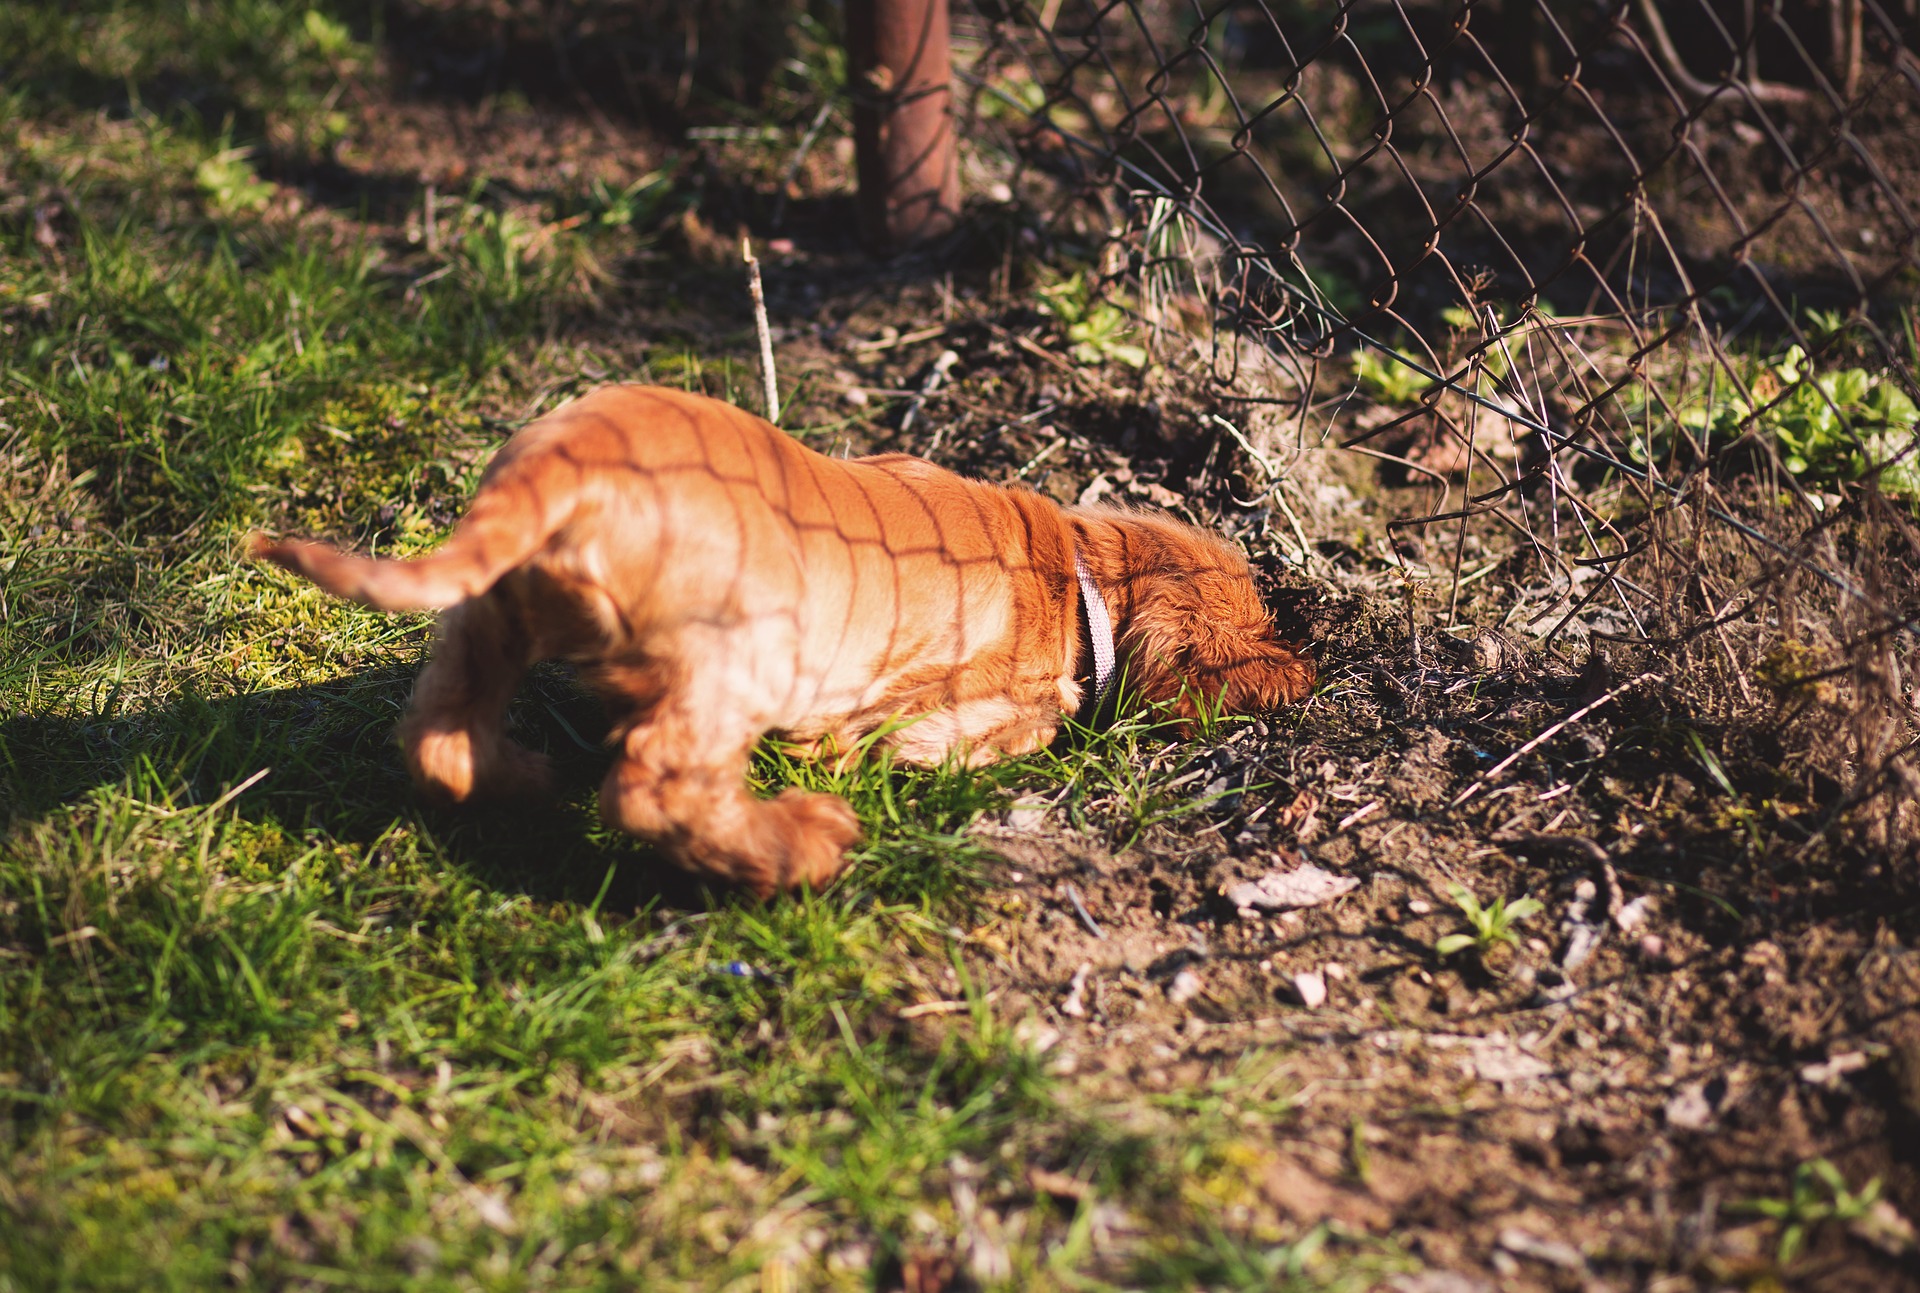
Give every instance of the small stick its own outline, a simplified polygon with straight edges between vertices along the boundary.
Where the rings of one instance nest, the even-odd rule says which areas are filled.
[[[1246,436],[1231,422],[1216,414],[1208,414],[1212,421],[1228,433],[1259,468],[1271,487],[1278,482],[1282,474],[1264,454],[1255,448]]]
[[[1015,474],[1017,478],[1024,478],[1029,471],[1039,465],[1053,453],[1067,443],[1065,437],[1056,437],[1053,441],[1039,451],[1021,468]]]
[[[1336,831],[1342,831],[1356,824],[1370,815],[1381,807],[1382,801],[1376,800],[1345,816],[1336,827]]]
[[[1481,790],[1489,781],[1509,768],[1520,759],[1563,730],[1621,694],[1646,681],[1664,681],[1664,675],[1648,672],[1617,686],[1548,728],[1482,774],[1449,804],[1449,808],[1457,808]]]
[[[759,346],[760,366],[763,380],[764,409],[767,420],[777,425],[779,418],[779,407],[770,328],[764,298],[759,262],[751,250],[750,239],[743,235],[742,242],[743,259],[749,271],[749,285]]]
[[[909,345],[939,337],[949,330],[950,324],[944,323],[887,338],[882,338],[853,343],[849,349],[861,353],[874,352]]]
[[[1069,881],[1065,886],[1065,892],[1074,910],[1088,929],[1096,939],[1104,940],[1105,936],[1103,931],[1086,909],[1075,886]]]
[[[942,351],[936,359],[921,388],[914,398],[902,419],[900,430],[903,434],[909,430],[922,410],[927,398],[940,387],[954,365],[959,362],[959,356],[954,350],[948,349]],[[936,448],[939,434],[936,430]]]
[[[206,810],[209,815],[222,809],[271,773],[271,767],[265,767],[258,770],[242,781],[228,789],[211,804]]]
[[[782,174],[770,220],[771,227],[777,231],[782,225],[789,190],[797,176],[801,167],[833,110],[835,103],[830,99],[821,105]]]
[[[971,1008],[972,1003],[965,1000],[934,1000],[905,1007],[898,1011],[898,1017],[902,1019],[913,1019],[928,1016],[945,1015],[965,1012]],[[999,988],[988,991],[983,1000],[990,1002],[999,995]]]

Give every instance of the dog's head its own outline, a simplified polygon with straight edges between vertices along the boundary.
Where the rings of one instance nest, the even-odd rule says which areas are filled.
[[[1312,689],[1314,668],[1278,638],[1271,615],[1259,598],[1246,558],[1217,536],[1157,515],[1102,509],[1085,513],[1087,545],[1103,586],[1112,589],[1122,612],[1115,645],[1133,693],[1189,722],[1207,714],[1259,714],[1305,698]]]

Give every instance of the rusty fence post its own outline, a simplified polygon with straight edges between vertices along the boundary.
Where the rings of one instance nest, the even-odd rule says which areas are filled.
[[[951,85],[948,0],[847,0],[845,11],[862,233],[867,246],[878,254],[898,251],[951,230],[958,217],[959,195]]]

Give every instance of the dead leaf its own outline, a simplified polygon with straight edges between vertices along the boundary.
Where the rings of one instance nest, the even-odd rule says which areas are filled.
[[[1358,886],[1358,879],[1333,874],[1312,863],[1305,863],[1290,871],[1270,871],[1254,881],[1235,883],[1222,888],[1223,896],[1237,908],[1256,908],[1270,910],[1287,910],[1318,906],[1349,893]]]
[[[1295,830],[1304,834],[1315,815],[1320,802],[1318,795],[1310,790],[1300,790],[1286,807],[1282,808],[1275,816],[1276,825],[1283,829]]]
[[[1136,481],[1129,484],[1128,493],[1147,498],[1151,503],[1164,509],[1173,510],[1184,504],[1185,500],[1183,496],[1157,482],[1140,482]]]
[[[1518,1043],[1502,1034],[1489,1037],[1472,1039],[1468,1044],[1475,1075],[1482,1081],[1495,1082],[1505,1089],[1517,1084],[1549,1076],[1554,1072],[1552,1065],[1521,1047]]]
[[[1106,495],[1112,492],[1113,484],[1105,474],[1099,474],[1094,477],[1078,496],[1076,501],[1078,506],[1085,507],[1093,505]]]
[[[1060,1007],[1062,1013],[1075,1018],[1084,1018],[1088,1015],[1085,1003],[1085,993],[1092,966],[1090,962],[1083,962],[1077,968],[1070,983],[1068,996]]]

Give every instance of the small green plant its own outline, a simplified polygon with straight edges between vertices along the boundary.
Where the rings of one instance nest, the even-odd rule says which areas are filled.
[[[354,52],[354,43],[351,31],[345,24],[316,10],[309,9],[302,16],[302,30],[311,49],[322,57],[328,59],[342,58]]]
[[[1481,339],[1490,340],[1504,331],[1506,322],[1502,311],[1494,307],[1487,307],[1487,316],[1481,317],[1459,305],[1441,311],[1441,318],[1454,329],[1461,345],[1478,344]],[[1489,397],[1495,395],[1499,383],[1507,377],[1511,369],[1510,352],[1504,344],[1494,343],[1480,352],[1478,363],[1480,393]],[[1490,323],[1493,332],[1486,331]]]
[[[585,288],[603,275],[586,238],[566,236],[565,223],[545,224],[536,211],[496,209],[470,199],[449,243],[449,255],[462,284],[474,297],[497,307],[527,307],[575,288]]]
[[[1910,439],[1920,415],[1912,400],[1885,375],[1854,367],[1815,375],[1804,352],[1797,345],[1771,370],[1782,387],[1794,386],[1781,402],[1762,413],[1762,420],[1784,451],[1783,464],[1793,473],[1818,479],[1856,479],[1899,452],[1902,439]],[[1920,465],[1909,459],[1883,472],[1882,487],[1889,492],[1912,493],[1920,481]],[[1849,423],[1857,434],[1848,436]]]
[[[272,183],[260,179],[249,162],[251,149],[229,146],[203,160],[195,170],[195,181],[210,210],[220,216],[262,209],[272,198],[276,188]]]
[[[1805,350],[1794,344],[1779,358],[1755,363],[1744,376],[1749,398],[1720,390],[1679,406],[1678,425],[1708,445],[1728,444],[1752,429],[1773,442],[1787,471],[1813,485],[1856,481],[1875,472],[1882,494],[1920,502],[1920,451],[1914,444],[1920,433],[1920,411],[1889,370],[1875,371],[1854,367],[1817,372]],[[1643,460],[1662,453],[1672,439],[1657,433],[1634,445],[1635,456]],[[1817,334],[1833,320],[1819,318],[1810,326]]]
[[[1040,289],[1041,307],[1063,325],[1068,340],[1073,343],[1072,354],[1077,362],[1088,365],[1117,361],[1134,368],[1143,368],[1149,360],[1146,349],[1128,340],[1134,329],[1134,320],[1117,305],[1105,299],[1094,299],[1083,273],[1076,273],[1067,279]]]
[[[621,189],[615,190],[601,180],[594,180],[587,203],[588,215],[596,225],[609,228],[650,227],[661,213],[673,189],[671,174],[666,170],[656,170],[643,176]]]
[[[1743,828],[1756,851],[1761,845],[1754,813],[1732,782],[1723,764],[1707,745],[1698,732],[1687,728],[1686,735],[1695,756],[1712,781],[1731,800],[1730,814]]]
[[[1230,1067],[1215,1073],[1197,1084],[1185,1085],[1149,1099],[1155,1106],[1188,1115],[1212,1117],[1232,1125],[1255,1125],[1277,1121],[1295,1114],[1299,1108],[1297,1087],[1283,1056],[1251,1049]]]
[[[1876,1176],[1857,1192],[1850,1191],[1842,1174],[1828,1159],[1820,1158],[1802,1163],[1794,1170],[1788,1198],[1755,1199],[1736,1206],[1737,1210],[1760,1215],[1784,1223],[1776,1256],[1782,1267],[1792,1262],[1800,1253],[1810,1232],[1827,1221],[1854,1222],[1867,1218],[1881,1193],[1882,1181]]]
[[[1498,944],[1517,946],[1520,940],[1514,927],[1518,922],[1544,911],[1543,904],[1530,897],[1523,897],[1509,904],[1498,896],[1485,906],[1462,884],[1449,885],[1449,896],[1467,918],[1471,931],[1446,935],[1437,940],[1434,948],[1439,956],[1446,957],[1469,948],[1476,948],[1482,956]]]
[[[980,108],[983,116],[991,120],[1026,120],[1046,106],[1047,96],[1046,87],[1023,68],[1016,67],[1005,70],[988,85],[988,92],[980,97]]]
[[[1810,338],[1818,345],[1843,335],[1848,326],[1848,321],[1839,310],[1809,309],[1803,319],[1803,327]]]
[[[1174,1242],[1154,1245],[1134,1261],[1127,1286],[1226,1290],[1314,1290],[1322,1293],[1390,1287],[1392,1277],[1418,1271],[1419,1264],[1388,1240],[1375,1242],[1324,1222],[1283,1243],[1237,1227],[1228,1230],[1209,1218]]]
[[[1392,356],[1384,357],[1368,348],[1355,351],[1352,362],[1354,376],[1362,391],[1380,403],[1388,405],[1405,405],[1414,403],[1432,383],[1412,366],[1418,362],[1415,358],[1398,351],[1392,352]]]

